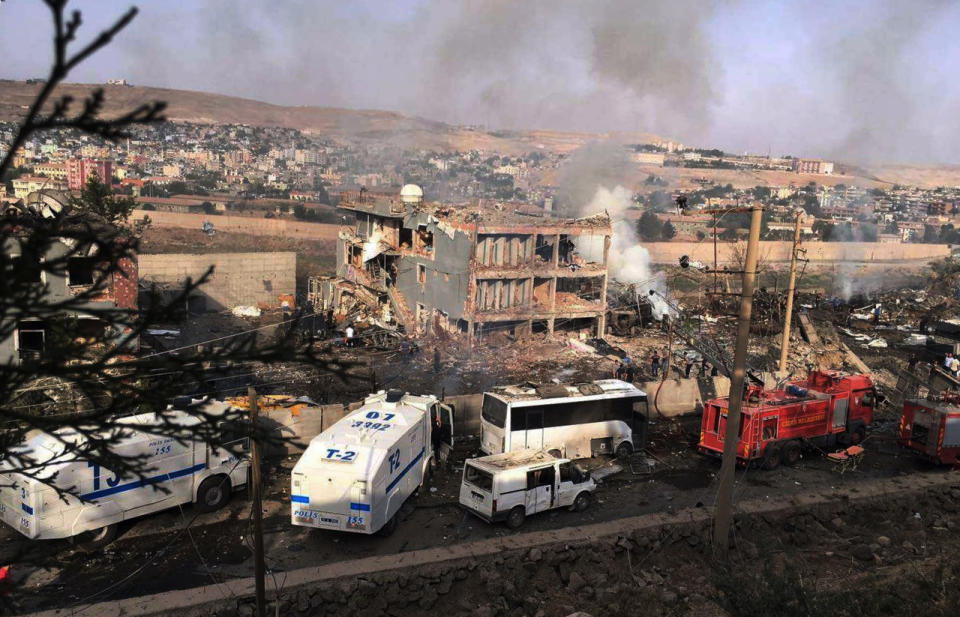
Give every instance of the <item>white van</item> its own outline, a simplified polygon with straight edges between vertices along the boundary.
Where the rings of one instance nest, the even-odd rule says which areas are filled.
[[[486,455],[525,449],[546,449],[555,455],[575,459],[601,454],[629,455],[636,449],[643,448],[648,414],[647,395],[628,382],[614,379],[608,379],[570,385],[528,384],[497,387],[483,394],[481,416],[481,449]]]
[[[362,405],[314,438],[293,469],[291,481],[291,521],[294,525],[370,534],[377,532],[387,535],[396,528],[398,511],[404,502],[427,481],[431,460],[443,450],[453,447],[453,410],[433,396],[415,396],[393,390],[379,392],[366,398]]]
[[[115,536],[119,522],[191,502],[201,511],[212,511],[226,505],[232,489],[246,485],[249,460],[238,458],[228,450],[209,446],[205,442],[185,440],[182,444],[172,437],[158,436],[150,431],[161,422],[183,426],[187,435],[190,427],[202,419],[185,411],[166,410],[161,421],[156,413],[139,414],[117,420],[126,428],[110,451],[120,457],[145,456],[150,469],[148,478],[120,477],[97,464],[80,457],[64,443],[80,444],[85,437],[68,428],[52,433],[35,431],[18,447],[38,463],[39,472],[33,479],[14,471],[10,463],[0,465],[0,519],[27,537],[33,539],[73,538],[85,549],[92,550],[108,544]],[[203,409],[206,415],[221,415],[230,407],[220,402],[208,402]],[[246,439],[236,441],[238,449],[246,449]],[[57,489],[73,493],[58,494]]]
[[[460,492],[460,504],[469,511],[489,522],[505,521],[508,527],[516,529],[521,526],[528,515],[566,506],[575,511],[582,511],[589,507],[596,484],[589,473],[567,459],[558,458],[542,450],[523,450],[466,460]]]

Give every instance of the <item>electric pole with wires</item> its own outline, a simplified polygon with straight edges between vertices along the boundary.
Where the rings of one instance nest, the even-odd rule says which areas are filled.
[[[722,557],[727,554],[729,532],[732,520],[732,497],[737,457],[736,449],[739,438],[740,417],[743,400],[744,385],[746,374],[746,361],[752,311],[752,303],[759,248],[759,238],[763,208],[759,205],[750,206],[751,222],[743,273],[737,335],[734,356],[734,364],[729,393],[729,409],[727,415],[722,462],[719,476],[717,502],[714,521],[713,544],[716,554]]]
[[[258,401],[256,389],[251,386],[248,390],[251,430],[251,488],[254,532],[255,582],[256,604],[256,617],[266,617],[265,608],[265,571],[262,516],[261,471],[260,451],[257,435]]]

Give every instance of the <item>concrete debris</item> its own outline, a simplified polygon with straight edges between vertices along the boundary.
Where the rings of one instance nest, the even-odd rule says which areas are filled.
[[[261,315],[261,309],[255,306],[236,306],[231,309],[231,313],[235,316],[240,317],[259,318]]]

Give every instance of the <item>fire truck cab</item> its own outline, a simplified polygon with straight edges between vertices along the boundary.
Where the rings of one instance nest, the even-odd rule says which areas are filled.
[[[928,459],[939,464],[950,464],[960,467],[960,394],[947,394],[942,401],[936,401],[921,399],[906,399],[904,406],[899,427],[898,442],[901,446],[918,452]]]
[[[837,371],[813,371],[806,379],[789,383],[783,390],[764,390],[758,386],[749,386],[744,394],[737,450],[738,463],[744,465],[755,463],[772,470],[782,463],[792,465],[799,461],[803,446],[831,447],[835,445],[851,445],[861,442],[871,421],[877,398],[873,383],[869,375],[850,375]],[[699,450],[707,455],[722,456],[730,397],[709,401],[705,406],[702,419]]]

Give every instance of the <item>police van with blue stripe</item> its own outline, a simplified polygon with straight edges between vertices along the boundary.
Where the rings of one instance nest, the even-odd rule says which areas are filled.
[[[291,522],[295,525],[367,534],[379,533],[387,535],[395,529],[399,511],[404,502],[422,486],[426,485],[432,460],[449,451],[453,445],[453,409],[433,396],[415,396],[393,390],[379,392],[366,398],[360,406],[313,439],[293,469],[291,497]]]
[[[145,413],[118,419],[110,450],[117,457],[142,457],[148,470],[143,476],[122,477],[83,456],[85,436],[70,428],[48,432],[34,431],[0,465],[0,519],[30,539],[72,538],[84,549],[96,549],[114,540],[119,522],[192,502],[202,511],[213,511],[227,504],[232,490],[246,485],[249,460],[243,455],[247,439],[234,440],[221,448],[190,439],[191,427],[205,420],[188,412],[170,409],[160,413]],[[223,415],[230,407],[220,401],[203,402],[203,414],[209,418]],[[16,471],[17,454],[37,469],[29,477]],[[167,428],[162,436],[150,430],[162,423]],[[184,431],[169,430],[180,426]]]

